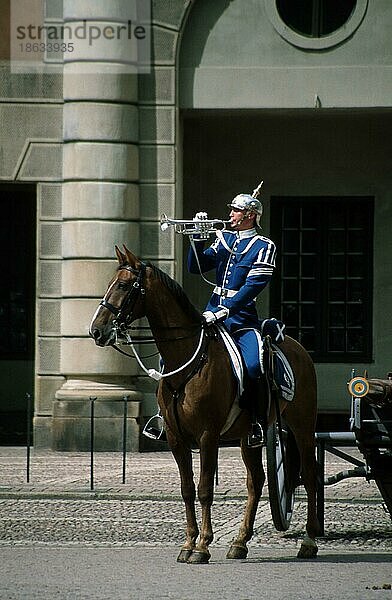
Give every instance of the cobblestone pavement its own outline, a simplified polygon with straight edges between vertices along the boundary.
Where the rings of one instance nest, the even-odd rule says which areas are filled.
[[[94,457],[93,491],[91,487],[90,457],[89,453],[58,453],[33,451],[31,457],[30,483],[26,483],[26,454],[23,448],[0,448],[0,600],[113,600],[185,600],[218,598],[222,600],[310,600],[329,600],[336,597],[346,600],[392,599],[392,525],[390,515],[383,510],[381,497],[374,482],[368,483],[363,479],[346,480],[325,489],[325,537],[318,539],[319,553],[317,560],[298,561],[295,556],[303,534],[306,512],[304,492],[300,488],[289,530],[279,534],[272,525],[266,485],[257,515],[254,536],[249,546],[249,558],[245,561],[230,561],[225,558],[226,550],[239,527],[245,504],[245,471],[238,448],[220,449],[219,476],[213,509],[215,538],[211,548],[212,557],[208,567],[176,564],[176,556],[184,538],[184,511],[179,492],[179,478],[176,466],[170,452],[130,454],[126,457],[126,482],[122,483],[123,466],[121,453],[96,453]],[[347,463],[327,454],[326,473],[331,474],[347,468]],[[198,478],[198,457],[195,453],[193,467]]]
[[[179,478],[176,466],[170,452],[128,454],[126,458],[126,482],[122,483],[122,455],[118,453],[95,453],[94,458],[93,490],[91,490],[90,453],[62,453],[31,451],[30,483],[26,483],[26,454],[24,448],[0,448],[0,546],[15,545],[51,545],[55,544],[101,546],[138,546],[181,545],[184,535],[184,513],[179,491]],[[382,499],[374,482],[366,482],[364,478],[349,479],[325,488],[325,536],[318,541],[320,552],[334,549],[383,551],[392,552],[392,529],[391,516],[383,508]],[[213,510],[213,519],[215,538],[212,547],[228,546],[239,527],[245,504],[245,471],[238,448],[221,448],[220,453],[218,479]],[[306,499],[303,489],[299,488],[290,529],[284,533],[277,532],[271,521],[267,484],[256,517],[255,533],[249,548],[261,546],[292,548],[294,554],[303,534],[306,515]],[[326,473],[331,474],[347,468],[347,463],[327,453]],[[198,455],[194,454],[194,467],[196,479],[198,474]]]

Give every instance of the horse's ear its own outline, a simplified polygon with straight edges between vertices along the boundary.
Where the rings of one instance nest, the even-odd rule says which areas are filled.
[[[120,265],[121,265],[125,264],[127,259],[125,254],[123,254],[116,244],[115,248],[116,254]]]
[[[138,269],[140,266],[140,262],[136,256],[127,248],[125,244],[123,244],[123,247],[125,252],[126,260],[133,268]]]

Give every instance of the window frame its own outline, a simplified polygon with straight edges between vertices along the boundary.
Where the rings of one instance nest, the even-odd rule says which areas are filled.
[[[282,19],[277,8],[276,0],[264,0],[266,13],[275,30],[285,41],[298,48],[308,50],[320,51],[332,48],[340,44],[353,35],[360,26],[366,15],[369,0],[357,0],[357,4],[351,15],[344,25],[330,34],[320,37],[310,37],[297,32],[286,24]]]
[[[271,314],[284,320],[284,306],[289,307],[296,302],[285,300],[283,287],[288,280],[295,279],[299,290],[306,277],[299,274],[294,278],[283,276],[283,261],[294,252],[285,251],[285,233],[295,230],[299,240],[306,229],[301,224],[296,228],[283,226],[284,209],[291,205],[311,209],[313,214],[317,215],[316,221],[317,237],[317,249],[312,254],[318,255],[317,266],[319,278],[315,277],[316,287],[315,301],[309,302],[312,306],[320,308],[315,311],[315,318],[308,330],[315,329],[316,349],[310,352],[314,362],[323,363],[359,363],[372,361],[373,343],[372,337],[373,329],[373,255],[374,233],[374,197],[368,196],[273,196],[271,200],[271,237],[277,245],[277,268],[271,284]],[[349,300],[346,292],[344,300],[331,300],[328,296],[330,281],[343,281],[347,291],[349,281],[363,281],[361,292],[363,315],[363,325],[357,326],[348,324],[349,308],[359,305],[354,299]],[[350,225],[349,218],[350,211],[358,209],[359,202],[363,209],[363,220],[367,225],[361,252],[356,252],[347,248],[349,232],[361,230]],[[345,202],[345,224],[344,229],[330,226],[325,216],[334,204]],[[348,257],[362,256],[365,260],[363,277],[347,276],[347,265]],[[343,252],[329,252],[330,231],[344,231],[346,247]],[[329,349],[329,337],[333,331],[344,330],[346,350],[342,351]],[[353,336],[357,328],[363,336],[363,348],[361,352],[347,350],[347,336],[350,332]],[[330,260],[334,256],[344,256],[345,270],[344,276],[331,276]],[[330,317],[333,306],[344,308],[344,325],[334,327]],[[301,332],[306,334],[306,326],[302,326],[298,315],[297,326],[300,342],[302,338]],[[302,258],[308,254],[299,249],[297,253],[298,264],[302,264]],[[298,296],[297,307],[299,312],[307,302]]]

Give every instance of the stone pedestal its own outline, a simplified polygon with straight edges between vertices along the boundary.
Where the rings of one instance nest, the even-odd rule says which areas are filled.
[[[121,451],[123,447],[124,424],[125,414],[124,399],[127,398],[126,415],[126,450],[131,451],[139,451],[139,423],[142,394],[132,389],[127,389],[122,385],[106,384],[88,381],[69,380],[56,394],[53,409],[53,419],[52,446],[54,450],[63,451],[88,451],[91,447],[92,426],[94,430],[94,451]],[[91,410],[92,398],[94,398],[94,419]]]

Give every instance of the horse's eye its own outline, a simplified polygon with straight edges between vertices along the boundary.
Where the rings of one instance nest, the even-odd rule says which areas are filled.
[[[127,282],[121,281],[119,282],[118,283],[118,289],[122,290],[126,290],[128,286]]]

